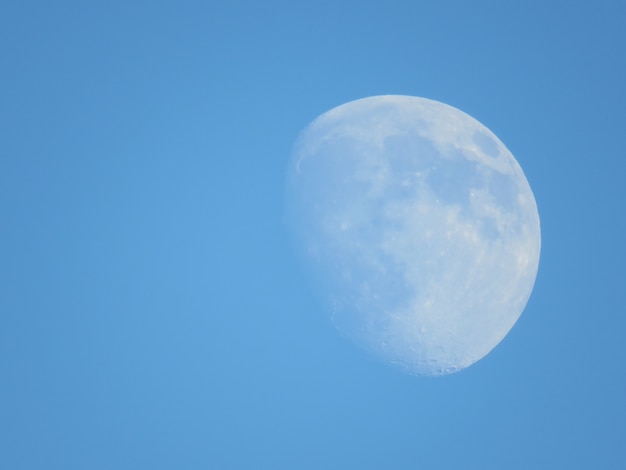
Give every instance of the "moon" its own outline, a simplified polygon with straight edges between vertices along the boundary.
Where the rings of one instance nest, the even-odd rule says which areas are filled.
[[[409,374],[432,376],[458,372],[484,357],[500,343],[518,320],[532,292],[538,268],[541,242],[539,215],[533,192],[518,162],[504,145],[484,124],[450,105],[420,97],[389,95],[359,99],[339,106],[319,116],[302,131],[295,144],[288,168],[286,204],[286,215],[297,249],[336,329],[366,349]]]

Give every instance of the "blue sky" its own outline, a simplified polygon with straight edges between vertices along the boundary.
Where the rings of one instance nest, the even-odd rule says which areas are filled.
[[[430,2],[114,2],[3,2],[0,13],[0,469],[248,468],[297,469],[390,468],[619,468],[626,465],[625,267],[624,110],[626,106],[626,6],[622,1]],[[542,223],[542,254],[535,290],[522,317],[504,341],[488,357],[456,375],[434,379],[406,376],[376,361],[342,339],[329,324],[295,260],[283,220],[284,179],[291,148],[300,130],[322,112],[351,100],[377,94],[409,94],[442,101],[469,113],[490,128],[517,157],[534,191]]]

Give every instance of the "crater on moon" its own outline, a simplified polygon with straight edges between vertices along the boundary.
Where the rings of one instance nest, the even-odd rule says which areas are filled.
[[[505,337],[523,311],[532,290],[538,267],[540,248],[540,223],[534,196],[519,164],[498,138],[477,120],[443,103],[411,96],[375,96],[346,103],[320,116],[304,129],[295,145],[288,172],[287,191],[287,215],[299,251],[336,327],[363,347],[412,374],[440,375],[462,370],[485,356]]]

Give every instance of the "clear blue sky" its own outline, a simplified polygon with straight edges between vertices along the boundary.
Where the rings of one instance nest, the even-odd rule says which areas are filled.
[[[0,16],[0,469],[457,469],[626,468],[626,404],[626,253],[624,131],[626,124],[626,4],[622,1],[368,1],[283,2],[143,1],[76,2],[3,1]],[[507,338],[485,359],[461,373],[437,379],[406,376],[374,360],[339,337],[320,310],[291,251],[282,218],[284,178],[291,147],[301,129],[322,112],[350,100],[376,94],[410,94],[442,101],[469,113],[490,128],[516,156],[534,190],[542,222],[542,254],[536,287],[524,314]]]

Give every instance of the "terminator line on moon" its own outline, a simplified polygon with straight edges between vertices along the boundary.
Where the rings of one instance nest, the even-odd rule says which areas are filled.
[[[326,301],[332,320],[339,330],[386,361],[416,375],[442,375],[462,370],[484,357],[506,336],[524,309],[534,285],[540,254],[540,223],[534,196],[519,164],[500,140],[481,123],[459,110],[439,102],[417,97],[388,95],[365,98],[343,104],[316,118],[298,137],[290,163],[287,186],[287,217],[314,284]]]

